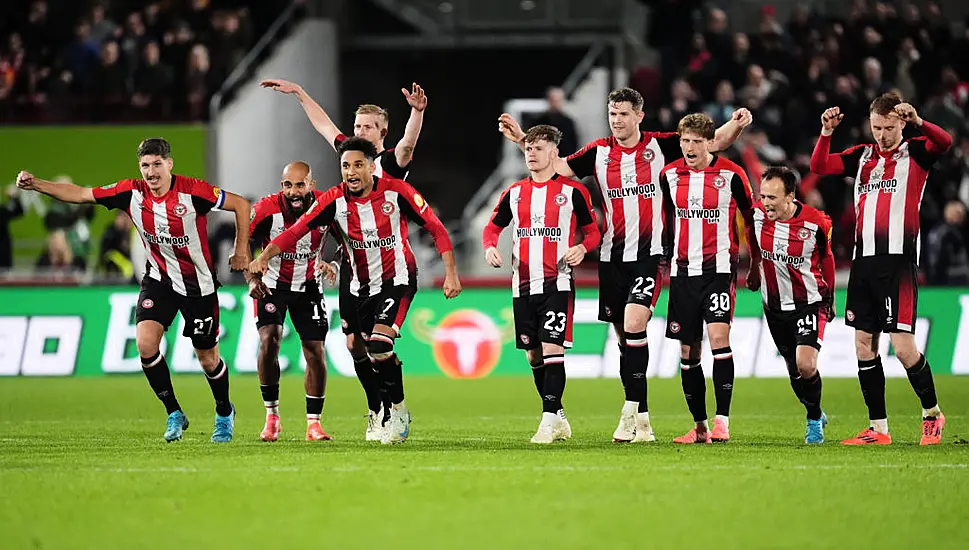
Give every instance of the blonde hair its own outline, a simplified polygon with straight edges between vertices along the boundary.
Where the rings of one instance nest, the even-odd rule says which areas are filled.
[[[361,104],[355,112],[355,115],[377,115],[382,122],[384,127],[389,126],[389,114],[387,110],[376,105],[372,104]]]

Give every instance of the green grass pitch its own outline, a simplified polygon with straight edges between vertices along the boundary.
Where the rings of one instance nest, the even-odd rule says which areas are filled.
[[[303,390],[298,377],[285,377],[281,391],[283,438],[273,445],[257,440],[265,416],[254,376],[232,378],[233,399],[239,411],[234,442],[222,446],[209,443],[214,412],[208,387],[202,376],[176,375],[175,388],[192,425],[181,443],[163,443],[164,411],[142,378],[0,379],[0,548],[177,548],[333,548],[561,549],[686,548],[969,548],[965,521],[969,514],[969,444],[964,440],[969,413],[969,378],[941,377],[936,382],[948,424],[942,446],[919,448],[919,404],[905,379],[888,380],[888,404],[895,443],[888,447],[845,448],[836,443],[866,426],[865,409],[856,380],[824,380],[824,407],[831,420],[823,447],[803,445],[804,415],[786,380],[737,379],[731,422],[732,441],[725,445],[682,447],[669,442],[691,426],[678,380],[650,380],[652,419],[659,442],[648,445],[617,445],[610,442],[623,397],[617,380],[571,380],[564,398],[575,438],[546,448],[527,443],[538,424],[540,404],[530,378],[494,378],[475,381],[407,378],[407,399],[414,416],[411,440],[392,448],[363,442],[365,400],[355,379],[331,379],[323,422],[335,442],[304,443]]]

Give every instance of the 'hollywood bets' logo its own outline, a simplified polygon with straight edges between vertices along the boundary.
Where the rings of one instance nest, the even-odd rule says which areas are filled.
[[[434,315],[432,310],[423,308],[413,312],[409,325],[417,339],[430,345],[436,362],[445,374],[452,378],[480,378],[488,375],[494,368],[500,358],[502,345],[514,338],[514,328],[511,308],[502,311],[504,326],[500,329],[489,316],[477,310],[465,309],[454,311],[447,315],[435,326],[431,326],[430,322]]]

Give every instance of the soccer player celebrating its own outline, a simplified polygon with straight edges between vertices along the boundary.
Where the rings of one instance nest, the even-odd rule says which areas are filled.
[[[608,114],[612,136],[593,141],[566,159],[553,159],[555,173],[579,179],[594,175],[603,199],[605,224],[600,251],[599,276],[599,319],[613,325],[619,340],[620,356],[620,376],[625,394],[620,420],[612,438],[618,442],[647,442],[655,440],[648,413],[646,373],[649,355],[646,328],[662,286],[660,267],[663,256],[663,199],[657,185],[662,167],[681,156],[678,136],[674,133],[641,131],[639,126],[644,117],[642,95],[633,89],[621,88],[608,95]],[[737,109],[730,120],[715,132],[714,150],[726,149],[752,120],[747,109]],[[498,129],[510,140],[521,144],[525,133],[509,114],[501,114]]]
[[[869,412],[870,426],[855,437],[841,442],[849,445],[890,444],[885,398],[885,375],[878,351],[880,333],[889,332],[892,345],[922,406],[922,445],[940,444],[945,420],[938,403],[931,370],[924,355],[916,347],[914,333],[917,316],[917,266],[920,243],[919,217],[920,203],[930,168],[951,145],[951,137],[945,130],[920,118],[914,108],[894,94],[883,94],[870,104],[870,124],[875,143],[855,146],[839,154],[830,154],[830,138],[844,116],[838,107],[831,107],[822,113],[822,130],[811,159],[811,170],[822,175],[845,175],[854,177],[855,221],[855,250],[847,289],[846,324],[855,328],[855,343],[861,389]],[[903,128],[909,123],[913,124],[925,135],[909,139],[902,139]]]
[[[184,336],[191,338],[198,359],[207,377],[216,405],[216,415],[212,442],[230,442],[233,435],[235,411],[229,397],[229,371],[219,354],[218,339],[219,323],[218,282],[208,246],[206,214],[215,208],[234,212],[236,223],[235,253],[229,259],[232,270],[244,270],[249,261],[250,204],[244,199],[201,180],[173,174],[170,143],[160,138],[150,138],[141,142],[137,152],[142,179],[126,179],[104,187],[90,188],[42,180],[25,171],[18,174],[18,187],[41,192],[61,201],[72,203],[96,203],[106,207],[125,211],[139,231],[148,253],[147,265],[136,307],[136,342],[144,373],[151,387],[168,412],[167,428],[164,435],[166,441],[180,440],[189,423],[176,398],[165,358],[160,354],[160,342],[179,311],[185,322]]]
[[[389,115],[387,110],[372,104],[360,105],[355,113],[354,136],[363,138],[373,143],[378,152],[374,173],[377,177],[387,175],[402,180],[406,179],[416,144],[422,127],[424,111],[427,105],[427,98],[423,89],[414,82],[410,91],[402,87],[401,91],[411,108],[410,115],[405,127],[404,135],[394,148],[386,149],[384,143],[388,133]],[[344,253],[341,270],[339,300],[342,327],[347,339],[347,346],[354,361],[355,371],[366,395],[370,412],[365,440],[382,440],[382,425],[389,417],[389,399],[378,383],[371,358],[367,355],[367,348],[357,320],[353,315],[353,299],[349,289],[351,279],[348,258]],[[298,85],[285,80],[271,79],[261,81],[261,86],[295,96],[314,127],[336,151],[346,138],[321,106]]]
[[[513,224],[512,272],[512,291],[517,348],[525,350],[543,406],[542,420],[531,443],[546,444],[571,437],[571,429],[565,417],[562,401],[566,380],[563,351],[571,346],[574,298],[573,267],[581,263],[586,253],[598,245],[600,234],[592,209],[588,191],[582,184],[555,173],[552,160],[558,156],[557,146],[563,134],[554,127],[541,124],[530,129],[523,140],[529,177],[514,184],[502,194],[493,216],[483,233],[486,261],[497,269],[504,264],[497,246],[502,228]],[[576,228],[581,228],[584,236],[582,243],[572,244]]]
[[[321,421],[327,374],[323,344],[328,327],[323,297],[316,279],[316,268],[327,228],[318,228],[310,232],[270,261],[265,275],[261,277],[248,274],[250,296],[255,299],[256,321],[260,339],[258,366],[261,392],[266,410],[266,424],[259,437],[264,441],[277,441],[280,430],[279,403],[279,382],[280,370],[278,359],[284,321],[288,311],[299,336],[306,364],[304,385],[306,393],[307,441],[330,440],[330,436],[322,428]],[[260,200],[254,206],[251,235],[254,247],[265,248],[270,240],[292,226],[322,193],[316,190],[310,166],[303,162],[291,162],[282,172],[281,191]]]
[[[747,279],[748,289],[758,290],[760,281],[758,265],[760,256],[753,233],[752,214],[752,192],[746,173],[734,163],[712,153],[715,126],[711,118],[704,114],[690,114],[680,120],[678,127],[683,158],[666,165],[659,181],[669,203],[667,229],[671,233],[672,255],[670,278],[667,338],[681,341],[681,384],[696,427],[673,441],[686,444],[729,441],[729,414],[734,378],[734,365],[730,343],[730,329],[734,308],[737,261],[740,240],[737,218],[738,211],[743,215],[751,254],[751,269]],[[706,326],[714,360],[713,378],[716,401],[716,414],[712,433],[709,428],[705,400],[705,381],[700,360],[704,322]]]
[[[787,167],[769,167],[762,176],[759,201],[754,206],[754,228],[762,259],[761,265],[763,305],[768,326],[778,351],[785,360],[794,392],[807,410],[806,443],[819,444],[824,441],[824,429],[827,419],[821,408],[821,377],[817,367],[817,358],[822,344],[825,326],[834,316],[835,264],[830,245],[832,227],[830,218],[823,213],[795,199],[797,175]]]
[[[450,239],[443,225],[423,198],[407,183],[388,176],[374,177],[376,147],[364,138],[352,137],[340,144],[343,183],[320,195],[310,209],[295,224],[273,239],[248,269],[252,275],[267,273],[271,260],[292,247],[312,230],[330,224],[342,240],[350,261],[352,306],[360,325],[361,334],[368,335],[367,350],[374,359],[378,377],[388,393],[391,401],[390,417],[383,432],[382,442],[386,444],[403,442],[409,435],[410,414],[404,402],[401,364],[394,352],[394,341],[398,337],[412,299],[416,292],[417,264],[408,241],[408,219],[428,229],[445,264],[444,295],[450,300],[461,292]]]

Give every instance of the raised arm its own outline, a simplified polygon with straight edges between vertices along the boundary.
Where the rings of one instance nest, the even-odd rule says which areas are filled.
[[[745,108],[741,108],[734,111],[730,120],[726,121],[721,127],[716,130],[713,143],[713,147],[714,151],[721,151],[725,150],[731,146],[741,134],[744,128],[751,124],[752,120],[752,114]]]
[[[424,111],[427,105],[427,98],[422,88],[417,83],[412,83],[412,89],[409,93],[405,88],[400,89],[411,107],[411,112],[405,128],[404,134],[394,150],[395,156],[398,166],[406,167],[410,162],[422,128]]]
[[[840,111],[840,107],[832,107],[825,110],[822,116],[822,130],[811,157],[810,170],[820,175],[842,175],[845,171],[845,165],[840,154],[831,155],[830,150],[831,137],[835,129],[841,122],[844,116]]]
[[[335,140],[341,133],[339,129],[319,104],[297,84],[285,80],[271,79],[262,81],[259,85],[282,93],[295,95],[306,115],[318,133],[324,137],[329,145],[335,149]]]
[[[45,194],[63,202],[72,203],[95,203],[94,191],[90,188],[83,187],[70,183],[61,183],[53,182],[37,178],[32,174],[23,170],[18,174],[17,181],[18,188],[25,190],[32,190]]]
[[[233,212],[235,216],[236,234],[233,254],[229,259],[231,270],[242,271],[246,270],[251,260],[249,241],[251,232],[250,228],[252,207],[245,198],[230,192],[225,192],[225,199],[222,209]]]

